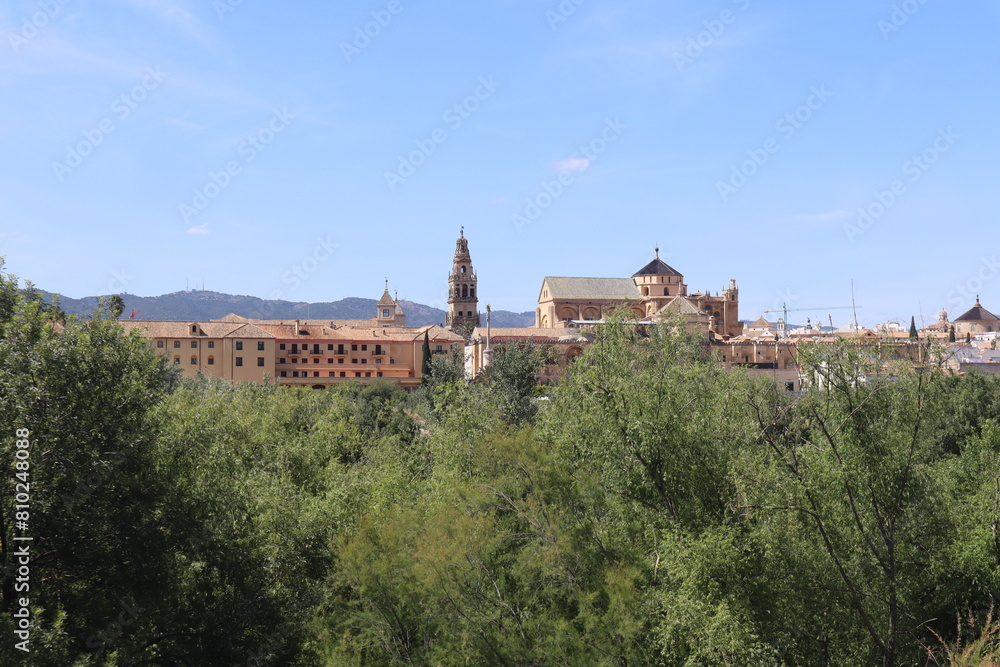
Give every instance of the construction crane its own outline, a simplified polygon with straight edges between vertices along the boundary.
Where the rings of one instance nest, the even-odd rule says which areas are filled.
[[[779,310],[767,310],[763,311],[764,314],[771,313],[782,313],[785,326],[788,327],[788,312],[807,311],[815,312],[816,311],[822,311],[838,309],[854,309],[854,306],[823,307],[811,308],[798,308],[788,309],[786,304],[783,303],[783,308]],[[862,306],[858,306],[859,309]]]

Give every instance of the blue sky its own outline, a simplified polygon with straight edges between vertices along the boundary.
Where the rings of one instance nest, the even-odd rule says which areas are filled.
[[[996,234],[1000,7],[978,0],[800,2],[749,0],[482,0],[472,3],[390,0],[344,3],[243,0],[9,0],[0,7],[0,250],[11,272],[71,297],[123,291],[150,296],[202,284],[215,291],[306,301],[379,296],[386,276],[401,297],[441,307],[455,238],[464,224],[480,282],[481,299],[499,309],[532,310],[544,275],[628,276],[650,260],[656,245],[694,290],[720,290],[737,278],[744,318],[772,308],[820,308],[806,315],[845,324],[851,297],[853,279],[863,322],[935,318],[942,306],[958,316],[982,292],[984,305],[1000,312],[1000,249]]]

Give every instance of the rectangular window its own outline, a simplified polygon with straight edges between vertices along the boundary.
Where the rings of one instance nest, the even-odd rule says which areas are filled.
[[[383,373],[381,372],[377,372],[377,377],[381,378],[382,376],[383,378]]]
[[[214,349],[214,341],[208,341],[208,345],[207,343],[209,349]]]
[[[263,341],[258,341],[257,346],[258,351],[264,351],[265,349],[265,342]]]
[[[382,363],[382,360],[380,359],[376,359],[375,362],[378,366],[379,365]]]
[[[265,365],[265,358],[261,357],[257,357],[257,366],[260,367],[264,367]]]
[[[364,344],[360,346],[362,351],[367,351],[368,347],[368,346]]]
[[[346,372],[341,371],[340,373],[340,377],[346,377]]]
[[[157,348],[164,348],[164,341],[160,340],[161,341],[157,341]]]
[[[389,309],[383,309],[383,318],[389,318]]]
[[[436,351],[440,353],[441,352],[443,352],[443,347],[441,344],[437,344],[439,345],[436,345]]]
[[[192,341],[191,344],[191,348],[197,348],[198,346],[198,342],[196,341]]]
[[[353,352],[358,350],[358,346],[356,344],[352,344],[351,348]]]
[[[356,359],[352,359],[351,362],[353,364],[357,364],[358,362],[358,360]]]
[[[334,348],[333,344],[328,344],[327,346],[327,350],[330,351],[332,351]]]
[[[362,359],[361,362],[363,364],[367,364],[368,359]]]
[[[284,364],[286,363],[286,359],[284,358],[279,358],[278,364]]]
[[[235,365],[238,367],[242,367],[243,363],[243,358],[241,357],[236,357],[235,360]]]
[[[235,348],[237,350],[243,350],[243,342],[241,341],[236,341]]]
[[[329,377],[335,377],[335,372],[331,371],[330,370],[329,375],[328,373]]]
[[[359,378],[362,377],[362,373],[360,372],[356,372],[355,377]]]
[[[283,351],[284,350],[286,350],[286,344],[282,343],[279,345],[279,349]]]
[[[293,371],[293,375],[291,375],[295,378],[298,378],[299,376],[299,372],[297,371]]]
[[[345,359],[344,358],[340,358],[339,360],[338,358],[338,364],[343,364],[345,363]]]
[[[280,377],[287,377],[287,372],[285,371],[281,371],[280,373]]]
[[[365,375],[365,377],[371,377],[371,372],[366,372]]]
[[[313,377],[316,378],[320,377],[320,373],[317,371],[315,371]]]
[[[210,356],[207,361],[207,364],[210,365],[214,365],[214,357],[212,357]]]
[[[180,342],[181,341],[174,341],[173,346],[176,349],[181,347]]]

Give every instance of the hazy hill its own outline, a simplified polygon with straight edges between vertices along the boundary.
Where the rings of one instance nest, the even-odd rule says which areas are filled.
[[[210,291],[189,290],[152,297],[144,297],[128,294],[123,295],[125,305],[124,318],[134,310],[139,311],[135,319],[193,321],[214,319],[233,313],[249,318],[274,319],[368,319],[376,313],[377,300],[352,297],[325,303],[309,303],[262,299],[258,297],[226,294]],[[401,304],[407,316],[407,326],[421,326],[444,323],[446,313],[442,310],[403,299]],[[498,327],[518,327],[531,326],[534,321],[534,312],[518,313],[494,310],[492,314],[492,324]],[[97,307],[98,297],[75,299],[59,296],[59,304],[66,313],[88,316]]]

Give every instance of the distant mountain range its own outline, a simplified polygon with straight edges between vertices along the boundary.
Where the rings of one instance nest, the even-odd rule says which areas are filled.
[[[150,320],[200,321],[220,318],[232,313],[252,319],[303,319],[322,320],[367,319],[375,316],[377,300],[352,297],[325,303],[309,303],[262,299],[250,296],[234,295],[202,290],[189,290],[152,297],[144,297],[123,293],[125,308],[122,319],[127,318],[132,311],[139,311],[135,319]],[[400,304],[406,314],[407,326],[423,326],[444,323],[446,314],[443,310],[401,299]],[[495,327],[526,327],[534,324],[534,313],[530,311],[521,313],[493,309],[491,321]],[[98,296],[75,299],[58,295],[58,303],[65,313],[84,316],[92,314],[98,304]],[[485,312],[481,320],[485,326]]]

